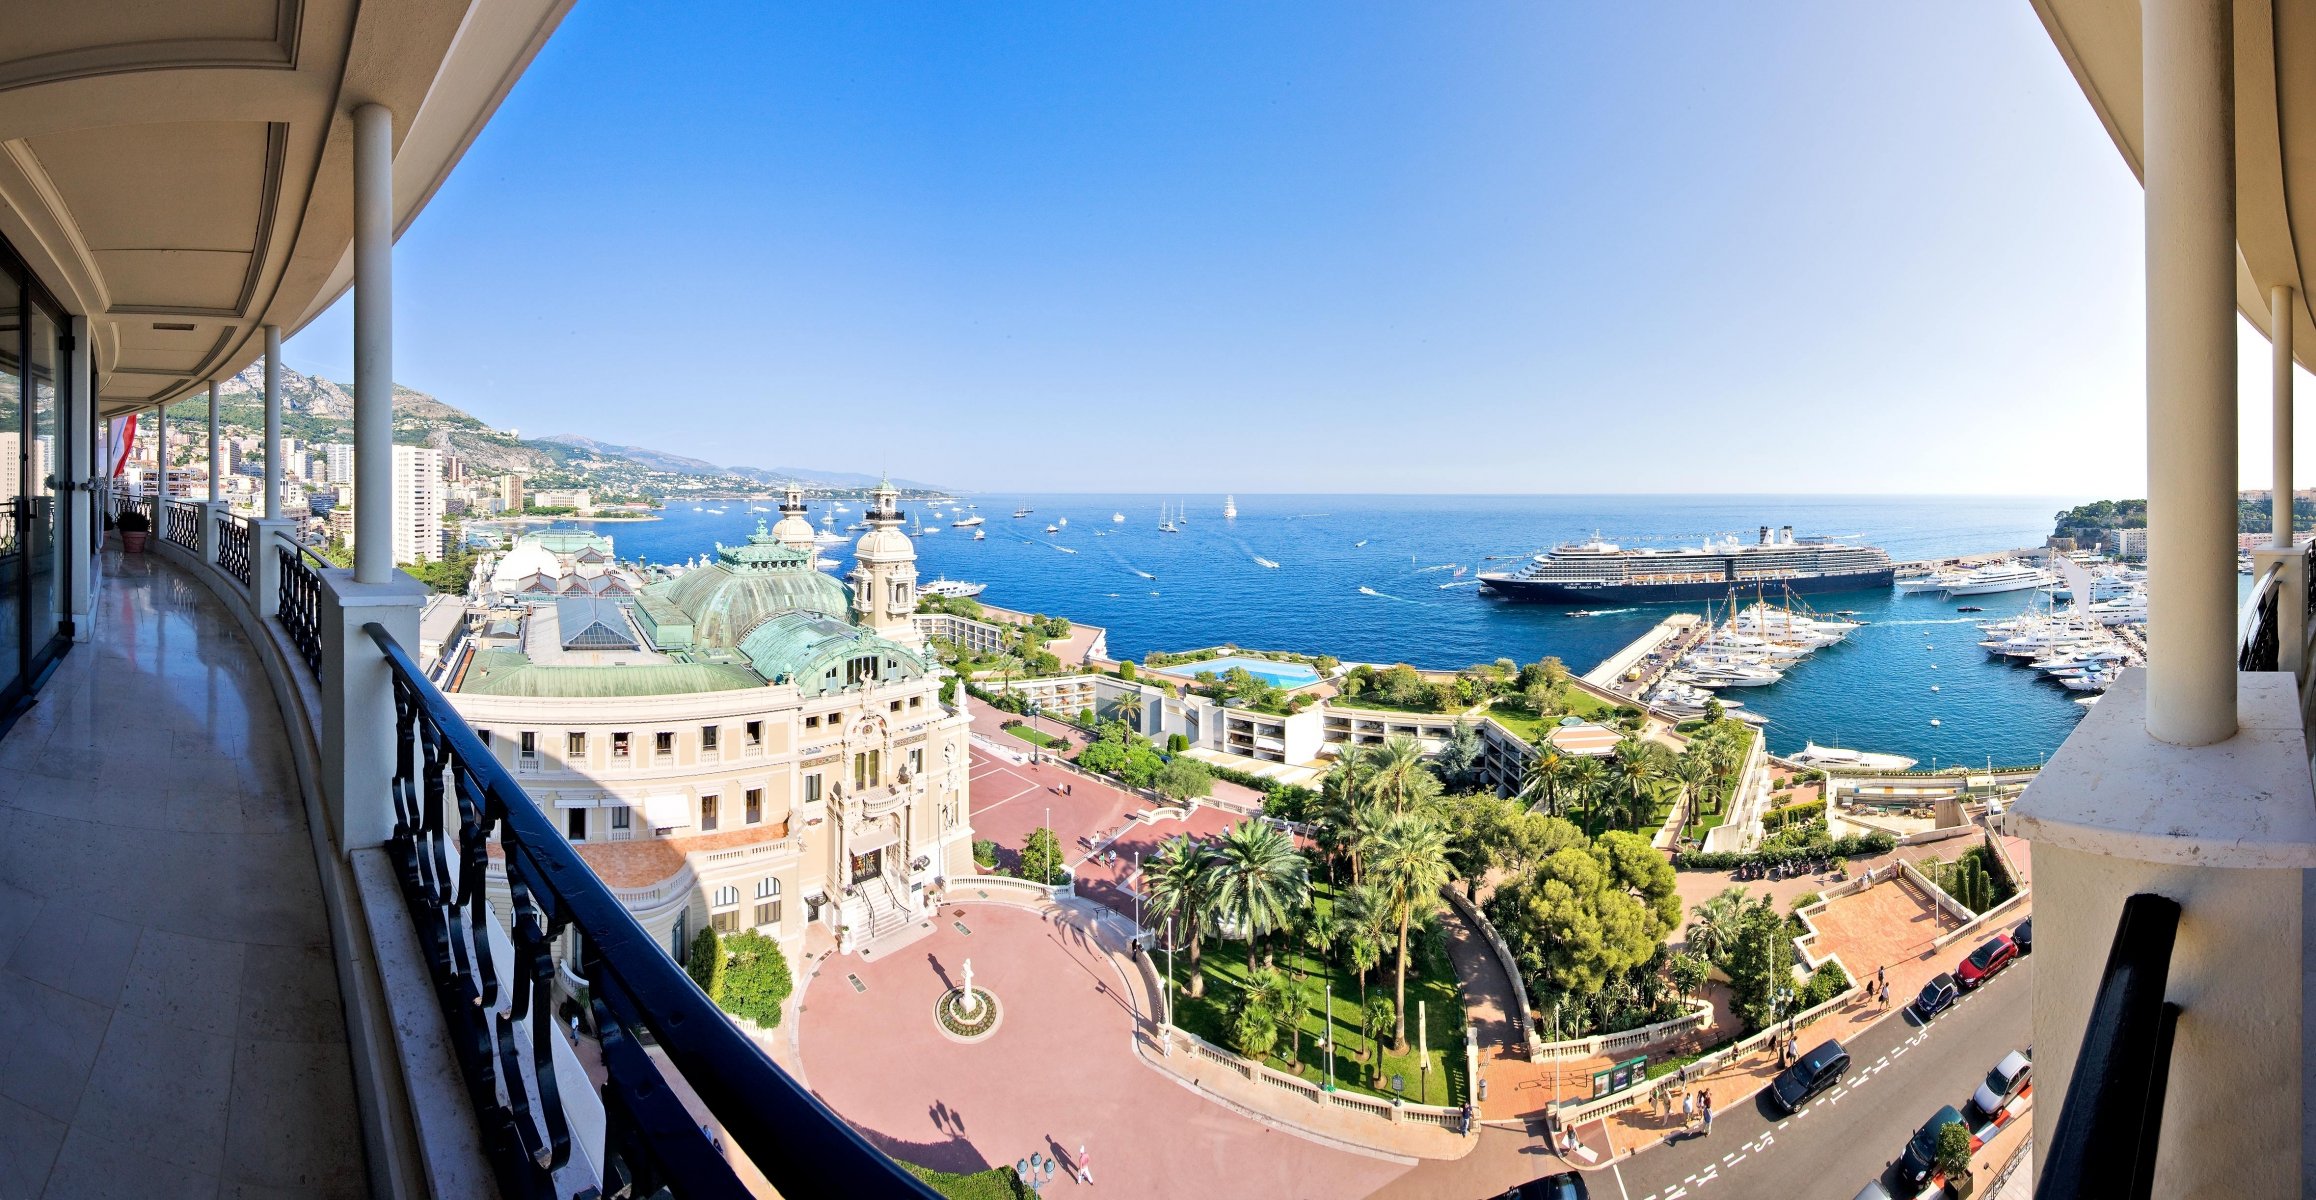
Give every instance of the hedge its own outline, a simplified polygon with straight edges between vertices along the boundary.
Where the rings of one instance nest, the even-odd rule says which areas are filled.
[[[1316,790],[1298,785],[1287,784],[1233,768],[1209,764],[1209,771],[1215,778],[1263,793],[1265,815],[1297,821],[1307,820],[1320,797]]]
[[[902,1162],[901,1166],[948,1200],[1033,1200],[1033,1193],[1021,1180],[1012,1165],[1004,1165],[969,1174],[953,1174]]]
[[[1837,858],[1854,859],[1889,853],[1897,846],[1895,836],[1879,832],[1860,836],[1844,837],[1819,846],[1762,852],[1686,852],[1675,855],[1673,862],[1678,869],[1731,870],[1741,866],[1774,865],[1815,858]]]
[[[1823,816],[1825,811],[1825,802],[1821,799],[1786,806],[1770,810],[1763,815],[1762,822],[1765,833],[1776,831],[1791,823],[1816,819]]]

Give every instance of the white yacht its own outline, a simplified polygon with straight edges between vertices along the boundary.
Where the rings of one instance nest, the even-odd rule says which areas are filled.
[[[1958,576],[1947,577],[1941,590],[1949,597],[1984,595],[2048,587],[2058,582],[2058,578],[2050,572],[2008,560],[1989,563]]]
[[[1226,496],[1225,504],[1223,510],[1223,515],[1226,520],[1234,520],[1238,514],[1235,504],[1235,498],[1231,496]]]
[[[1821,746],[1813,742],[1805,743],[1804,750],[1788,756],[1793,761],[1814,767],[1829,768],[1844,768],[1877,771],[1905,771],[1916,765],[1918,759],[1896,754],[1871,752],[1838,747]]]
[[[1123,512],[1114,512],[1111,521],[1114,524],[1122,524],[1126,521]]]
[[[953,521],[952,527],[977,527],[984,524],[984,519],[976,514]]]
[[[941,577],[919,586],[919,592],[926,595],[961,598],[977,597],[985,590],[987,584],[952,580]]]

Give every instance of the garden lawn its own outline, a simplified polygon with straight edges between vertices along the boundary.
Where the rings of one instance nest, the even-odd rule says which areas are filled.
[[[1435,716],[1459,716],[1462,710],[1444,711],[1432,706],[1429,700],[1411,704],[1396,704],[1378,695],[1364,694],[1357,697],[1346,697],[1339,695],[1328,700],[1329,706],[1334,707]]]
[[[1019,725],[1008,728],[1006,732],[1018,739],[1043,748],[1050,748],[1067,745],[1064,739],[1051,735],[1028,725]]]
[[[1389,1097],[1391,1075],[1400,1074],[1408,1101],[1452,1106],[1466,1102],[1463,1005],[1454,970],[1443,954],[1437,962],[1424,963],[1417,935],[1411,930],[1410,954],[1416,961],[1407,982],[1409,1052],[1390,1055],[1390,1033],[1383,1035],[1381,1064],[1360,1061],[1368,1042],[1360,1032],[1361,987],[1354,971],[1326,966],[1299,945],[1290,953],[1283,938],[1274,939],[1275,965],[1291,974],[1300,971],[1313,993],[1301,1019],[1302,1035],[1298,1061],[1290,1066],[1286,1059],[1296,1048],[1283,1036],[1266,1066],[1294,1071],[1309,1082],[1324,1082],[1326,1065],[1321,1039],[1328,1020],[1319,1012],[1326,999],[1325,984],[1332,982],[1332,1018],[1336,1044],[1333,1067],[1336,1087]],[[1180,1027],[1226,1049],[1236,1049],[1228,1035],[1227,1019],[1242,990],[1247,972],[1245,942],[1208,937],[1202,947],[1201,973],[1205,976],[1205,995],[1194,1000],[1178,989],[1175,999],[1175,1021]],[[1424,1004],[1429,1023],[1430,1076],[1426,1096],[1417,1052],[1419,1000]],[[1368,995],[1392,995],[1392,947],[1367,982]],[[1332,889],[1322,883],[1314,885],[1314,902],[1324,919],[1332,911]],[[1175,953],[1172,978],[1186,982],[1190,973],[1186,954]],[[1157,957],[1162,973],[1168,967],[1163,952]]]
[[[1491,706],[1484,714],[1523,740],[1532,744],[1563,717],[1571,715],[1594,721],[1612,716],[1614,708],[1588,693],[1569,688],[1562,710],[1547,717],[1539,717],[1497,705]]]

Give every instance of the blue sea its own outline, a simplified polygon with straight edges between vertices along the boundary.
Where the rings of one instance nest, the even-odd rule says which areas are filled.
[[[1331,654],[1348,661],[1405,662],[1433,669],[1554,654],[1581,673],[1682,606],[1645,606],[1594,617],[1482,598],[1470,583],[1479,570],[1504,568],[1557,543],[1598,535],[1626,545],[1675,546],[1733,534],[1751,541],[1762,523],[1878,544],[1899,560],[2039,545],[2073,497],[1483,496],[1238,495],[1236,521],[1222,519],[1223,496],[980,495],[970,496],[989,536],[982,542],[928,514],[917,542],[921,580],[944,576],[986,583],[985,602],[1105,626],[1114,656],[1216,644]],[[2063,690],[1983,653],[1974,623],[2025,608],[2033,592],[1949,601],[1879,592],[1809,597],[1816,610],[1855,609],[1870,625],[1790,671],[1783,683],[1729,693],[1768,718],[1771,748],[1791,752],[1810,740],[1915,756],[1924,762],[2035,762],[2057,747],[2085,711]],[[673,563],[742,539],[766,516],[729,501],[721,515],[678,505],[653,522],[580,522],[612,536],[621,557]],[[1158,530],[1160,504],[1188,507],[1181,533]],[[1985,617],[1956,614],[1959,602],[1983,605]],[[854,500],[838,525],[855,520],[866,503]]]

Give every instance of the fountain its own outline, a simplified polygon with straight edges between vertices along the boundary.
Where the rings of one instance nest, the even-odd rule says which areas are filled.
[[[936,1023],[944,1035],[956,1041],[971,1042],[985,1038],[995,1031],[1001,1014],[995,997],[974,985],[972,964],[969,958],[962,963],[963,984],[943,993],[936,1003]]]

